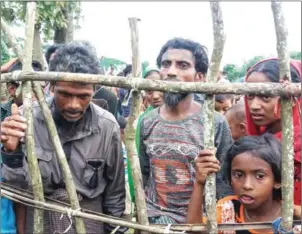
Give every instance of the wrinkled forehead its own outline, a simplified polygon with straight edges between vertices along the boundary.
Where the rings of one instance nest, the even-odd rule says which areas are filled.
[[[174,49],[170,48],[164,53],[162,57],[162,61],[184,61],[192,63],[195,61],[194,58],[194,57],[191,51],[184,49]]]
[[[73,94],[89,94],[93,93],[93,84],[86,83],[80,82],[56,82],[55,85],[55,89],[58,91],[67,92]]]

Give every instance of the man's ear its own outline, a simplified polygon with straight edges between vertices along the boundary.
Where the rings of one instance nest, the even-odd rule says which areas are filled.
[[[201,72],[197,72],[195,78],[195,82],[205,82],[206,80],[206,75]]]
[[[280,189],[281,187],[281,183],[277,182],[276,181],[273,187],[276,189]]]
[[[51,83],[50,86],[50,90],[53,94],[54,92],[55,83]]]
[[[247,127],[246,123],[240,123],[239,125],[241,133],[242,133],[242,135],[246,136],[247,134]]]

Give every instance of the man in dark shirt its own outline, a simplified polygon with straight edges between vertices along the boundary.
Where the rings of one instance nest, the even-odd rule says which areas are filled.
[[[117,120],[117,105],[118,101],[116,96],[113,92],[106,88],[98,85],[96,86],[97,90],[92,98],[95,100],[100,100],[101,102],[97,102],[97,103],[101,103],[102,102],[102,106],[101,106],[102,108],[107,110],[114,115],[114,116]]]

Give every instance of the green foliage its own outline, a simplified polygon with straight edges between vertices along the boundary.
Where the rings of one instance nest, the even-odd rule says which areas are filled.
[[[6,45],[6,44],[2,38],[1,39],[1,65],[2,65],[7,62],[10,58],[10,56],[8,48]]]
[[[41,26],[42,31],[44,36],[44,40],[48,40],[53,39],[54,33],[55,28],[66,28],[67,24],[66,16],[68,8],[72,9],[74,13],[75,27],[79,29],[79,21],[81,17],[81,1],[37,1],[37,25]],[[12,23],[18,25],[22,25],[25,19],[26,11],[26,2],[18,1],[5,1],[1,3],[1,12],[2,16],[7,22]]]
[[[300,52],[296,51],[292,51],[291,53],[290,51],[290,58],[297,60],[300,60],[301,62],[301,56],[302,58],[301,54],[301,50]]]
[[[262,56],[256,56],[250,59],[240,66],[238,66],[234,64],[226,64],[223,69],[227,74],[228,78],[231,82],[235,82],[239,80],[241,77],[245,76],[246,72],[248,69],[249,68],[258,62],[264,59],[264,57]]]
[[[226,64],[223,69],[227,74],[228,78],[231,82],[237,82],[240,78],[245,76],[246,72],[248,69],[249,68],[258,62],[266,58],[263,56],[255,56],[240,66],[238,66],[234,64]],[[294,51],[290,52],[290,58],[294,59],[302,61],[301,60],[301,52],[297,51]]]

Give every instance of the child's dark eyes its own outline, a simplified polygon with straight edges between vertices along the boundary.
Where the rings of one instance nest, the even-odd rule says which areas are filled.
[[[243,176],[243,173],[241,172],[233,172],[233,176],[236,178],[239,178]]]
[[[264,179],[265,175],[263,174],[257,173],[256,176],[257,179]]]

